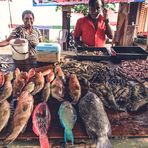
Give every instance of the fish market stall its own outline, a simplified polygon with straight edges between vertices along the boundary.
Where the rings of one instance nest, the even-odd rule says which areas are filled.
[[[62,102],[67,101],[71,102],[74,109],[68,104],[64,106],[68,106],[67,110],[74,110],[68,119],[72,118],[73,123],[72,127],[73,138],[67,139],[67,144],[71,145],[73,142],[75,146],[76,144],[89,145],[93,144],[92,139],[88,136],[88,132],[85,124],[87,121],[83,120],[82,113],[82,107],[80,112],[79,102],[82,104],[80,95],[85,95],[85,92],[89,90],[98,96],[104,107],[103,112],[107,113],[108,119],[111,126],[111,135],[109,135],[109,139],[120,138],[148,137],[148,84],[147,80],[148,76],[148,63],[147,59],[124,60],[120,63],[116,64],[112,63],[112,60],[108,59],[99,60],[99,62],[89,60],[77,60],[74,58],[63,60],[56,64],[48,63],[33,62],[27,61],[24,63],[14,61],[10,55],[0,56],[1,74],[0,84],[1,88],[1,95],[4,89],[2,89],[7,80],[9,83],[19,87],[13,87],[12,93],[6,97],[0,98],[0,104],[2,103],[2,99],[6,100],[10,103],[11,109],[11,113],[10,117],[6,119],[8,122],[3,128],[0,133],[0,145],[4,142],[8,143],[19,140],[23,140],[27,141],[35,139],[36,140],[40,139],[39,136],[42,133],[38,127],[43,128],[44,138],[48,136],[49,145],[56,146],[60,145],[65,145],[64,125],[66,118],[63,122],[63,113],[65,108],[63,109],[64,103],[61,107]],[[13,118],[12,114],[14,114],[16,108],[19,110],[16,106],[17,100],[22,100],[21,104],[25,103],[24,98],[27,98],[30,105],[30,109],[28,112],[28,116],[24,116],[25,120],[23,124],[27,122],[27,126],[24,125],[23,129],[17,134],[15,130],[14,134],[15,136],[8,138],[12,129],[12,120],[17,126],[16,122],[19,115],[15,113],[15,121]],[[83,90],[82,94],[78,91],[76,97],[73,97],[73,82],[77,85],[77,90]],[[59,79],[54,78],[52,72],[56,71],[63,80],[63,82]],[[4,75],[11,70],[16,77],[10,80],[10,75]],[[60,82],[61,86],[60,94],[59,95],[55,89]],[[51,91],[50,98],[48,93],[44,87],[46,83],[46,88],[50,87]],[[40,85],[35,89],[32,84],[28,82],[32,82]],[[28,92],[21,94],[24,89],[32,93],[33,99]],[[46,114],[42,116],[42,113],[47,106]],[[22,108],[24,112],[27,108],[26,106]],[[9,106],[6,102],[5,108]],[[65,77],[68,77],[68,78],[65,83]],[[25,86],[23,83],[29,84]],[[20,98],[16,100],[17,96]],[[77,82],[75,75],[78,79]],[[19,79],[25,79],[22,81]],[[67,89],[67,83],[69,84]],[[28,81],[29,79],[33,81]],[[106,123],[106,118],[104,122]]]

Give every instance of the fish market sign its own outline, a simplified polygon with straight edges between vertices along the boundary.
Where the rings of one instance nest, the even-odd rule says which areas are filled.
[[[33,6],[50,6],[65,5],[70,5],[83,4],[87,4],[88,2],[88,0],[33,0]]]

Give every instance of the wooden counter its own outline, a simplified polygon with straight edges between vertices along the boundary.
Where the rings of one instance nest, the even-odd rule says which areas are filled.
[[[122,112],[114,112],[110,110],[106,110],[112,127],[112,137],[148,137],[148,105],[143,108],[143,109],[139,111],[134,113]],[[53,98],[50,98],[47,103],[51,112],[51,122],[48,134],[49,139],[62,139],[63,141],[63,135],[64,131],[60,124],[58,116],[58,111],[60,104],[61,103],[57,101]],[[78,114],[78,119],[74,128],[73,131],[75,139],[81,139],[88,140],[89,138],[86,133],[83,123]],[[10,54],[9,56],[5,56],[5,60],[7,57],[10,61],[0,61],[0,63],[7,63],[11,67],[7,68],[10,70],[14,70],[16,66],[17,68],[19,65],[21,69],[28,69],[31,67],[36,67],[36,68],[42,65],[43,66],[41,63],[31,63],[33,64],[25,63],[16,63],[12,60]],[[33,133],[32,128],[32,124],[31,117],[27,125],[26,131],[23,133],[21,133],[17,139],[20,140],[26,140],[37,139],[38,137]],[[5,136],[9,133],[11,124],[9,123],[7,127],[0,133],[0,138],[1,140],[5,138]],[[35,105],[39,103],[40,98],[41,94],[39,94],[35,96]],[[78,113],[78,111],[77,106],[75,106],[75,107]],[[48,66],[50,65],[46,63]]]

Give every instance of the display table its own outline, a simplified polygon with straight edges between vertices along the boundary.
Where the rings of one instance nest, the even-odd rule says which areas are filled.
[[[134,113],[122,112],[116,112],[106,109],[112,128],[112,138],[117,137],[148,137],[148,105],[143,108],[143,109],[139,111]],[[60,124],[58,116],[58,111],[60,104],[61,103],[57,101],[53,98],[50,98],[47,103],[49,107],[50,113],[51,111],[51,122],[50,127],[48,133],[49,140],[56,140],[61,139],[63,142],[63,137],[64,131]],[[0,60],[0,64],[6,64],[8,65],[7,70],[9,71],[13,71],[17,67],[21,69],[22,70],[27,71],[32,67],[36,68],[37,71],[41,71],[53,65],[48,63],[38,63],[34,61],[29,61],[21,62],[17,61],[17,62],[12,59],[11,55],[1,55],[0,59],[4,58],[2,59],[4,60]],[[76,141],[79,140],[87,143],[89,139],[87,135],[85,130],[84,125],[79,116],[78,115],[78,119],[74,128],[73,131]],[[18,136],[17,140],[27,140],[38,139],[38,137],[33,133],[32,128],[32,124],[31,117],[27,125],[26,131]],[[0,138],[2,141],[9,132],[11,127],[10,121],[7,126],[0,134]],[[36,105],[41,101],[36,101],[40,99],[41,95],[40,93],[36,95],[35,96],[35,105]],[[78,112],[77,106],[75,106],[75,107]]]

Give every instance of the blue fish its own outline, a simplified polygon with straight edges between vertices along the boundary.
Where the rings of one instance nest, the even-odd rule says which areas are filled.
[[[66,101],[64,101],[60,106],[58,113],[61,125],[63,126],[65,130],[64,131],[64,141],[66,144],[67,140],[69,140],[73,143],[71,144],[74,144],[74,136],[72,130],[74,126],[77,119],[77,116],[76,111],[73,106],[72,106],[70,102]]]

